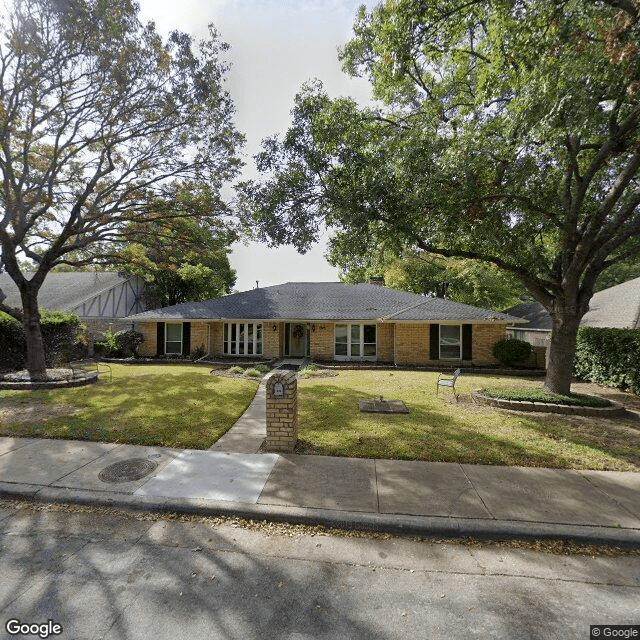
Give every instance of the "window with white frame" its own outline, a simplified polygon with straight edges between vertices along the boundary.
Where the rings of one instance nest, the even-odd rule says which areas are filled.
[[[166,323],[165,328],[165,354],[182,354],[183,332],[183,328],[182,323]]]
[[[376,355],[376,324],[369,324],[360,323],[356,324],[335,324],[335,346],[334,353],[336,359],[375,359]]]
[[[440,338],[439,342],[440,354],[440,359],[462,359],[461,325],[444,325],[440,324]]]
[[[223,353],[226,355],[249,356],[256,355],[262,355],[262,343],[263,327],[262,323],[244,322],[225,322],[223,330]]]

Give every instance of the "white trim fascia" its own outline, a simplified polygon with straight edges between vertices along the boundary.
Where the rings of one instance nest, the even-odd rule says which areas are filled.
[[[493,320],[485,319],[434,319],[396,320],[392,321],[397,324],[423,324],[427,325],[431,324],[460,325],[464,324],[483,325],[495,326],[500,325],[506,325],[509,321],[497,319]],[[518,324],[527,323],[523,319],[522,323],[518,321]],[[384,324],[384,320],[379,320],[377,321]]]
[[[156,322],[160,321],[171,322],[192,322],[196,321],[219,322],[252,322],[275,323],[295,322],[309,324],[341,324],[350,323],[373,324],[385,324],[390,316],[380,318],[358,319],[294,319],[284,318],[280,319],[250,318],[210,318],[206,317],[200,318],[183,318],[149,317],[144,318],[124,317],[122,321],[135,322]],[[511,326],[518,324],[526,324],[528,320],[510,321],[499,319],[437,319],[392,320],[392,323],[405,324],[459,324],[504,325]]]

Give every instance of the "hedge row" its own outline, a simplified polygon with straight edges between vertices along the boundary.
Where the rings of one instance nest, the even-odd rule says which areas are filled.
[[[574,375],[579,378],[607,386],[630,389],[636,394],[640,393],[640,329],[632,329],[589,328],[585,327],[579,329],[574,367]]]
[[[52,367],[61,361],[81,355],[73,352],[83,350],[85,346],[77,341],[83,325],[76,315],[57,311],[50,311],[41,310],[41,328],[45,351],[46,367]],[[26,341],[23,326],[15,319],[3,313],[0,316],[0,370],[6,371],[19,370],[24,368],[26,360]]]

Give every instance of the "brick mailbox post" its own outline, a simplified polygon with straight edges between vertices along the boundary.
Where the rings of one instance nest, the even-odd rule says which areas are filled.
[[[266,411],[267,437],[265,443],[265,448],[270,451],[293,452],[297,440],[298,428],[297,385],[297,373],[289,370],[288,372],[276,373],[271,376],[267,382],[266,389]]]

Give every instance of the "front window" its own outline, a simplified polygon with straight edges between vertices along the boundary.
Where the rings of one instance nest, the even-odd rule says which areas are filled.
[[[371,360],[376,358],[376,324],[335,324],[335,349],[334,351],[336,359],[341,359],[346,360],[350,359],[359,360],[367,359]]]
[[[262,323],[247,323],[243,322],[237,323],[228,323],[224,323],[223,336],[223,354],[228,355],[248,356],[255,355],[262,355]]]
[[[335,356],[348,356],[348,325],[335,325]]]
[[[461,359],[461,325],[440,325],[440,359]]]
[[[165,354],[182,354],[182,323],[166,323],[165,350]]]

